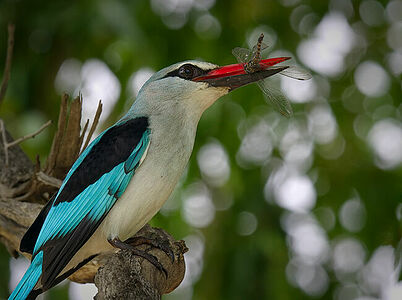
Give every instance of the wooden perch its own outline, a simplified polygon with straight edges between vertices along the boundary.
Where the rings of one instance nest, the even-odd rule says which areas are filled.
[[[136,256],[129,250],[120,251],[116,254],[108,258],[106,263],[98,270],[95,279],[95,283],[98,288],[98,293],[95,298],[96,300],[111,299],[160,299],[162,294],[166,294],[172,291],[180,284],[184,277],[185,271],[184,253],[188,250],[183,241],[176,241],[162,229],[145,225],[135,236],[147,237],[167,242],[174,255],[174,263],[168,255],[160,249],[152,248],[148,252],[157,258],[167,272],[167,277],[146,259]],[[142,245],[137,247],[138,249],[145,250],[150,247]],[[115,282],[111,286],[109,282]]]

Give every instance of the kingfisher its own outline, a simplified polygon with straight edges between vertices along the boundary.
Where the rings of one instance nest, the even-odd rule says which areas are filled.
[[[198,123],[204,111],[218,99],[235,89],[266,78],[285,70],[288,66],[273,66],[277,63],[287,60],[287,56],[261,60],[261,69],[247,73],[243,64],[235,64],[222,67],[211,63],[198,61],[187,61],[171,65],[154,74],[142,87],[134,103],[125,115],[112,126],[101,133],[80,155],[67,174],[59,190],[44,207],[21,241],[20,250],[32,254],[31,264],[15,289],[8,299],[31,299],[62,281],[99,254],[117,248],[124,249],[131,248],[125,241],[132,237],[157,213],[173,191],[185,168],[192,152]],[[132,249],[138,255],[149,259],[155,266],[159,265],[150,254]]]

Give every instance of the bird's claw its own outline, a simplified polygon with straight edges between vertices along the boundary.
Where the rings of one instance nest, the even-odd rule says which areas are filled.
[[[155,256],[145,251],[137,249],[136,245],[126,242],[130,240],[130,239],[123,242],[117,238],[108,241],[114,247],[125,250],[130,250],[133,254],[141,257],[147,260],[156,267],[159,271],[163,272],[167,279],[168,275],[167,271],[158,260]],[[137,245],[140,245],[145,243],[141,243]]]
[[[173,252],[170,246],[169,240],[167,239],[157,239],[149,238],[141,236],[136,236],[126,240],[125,243],[135,246],[144,245],[149,245],[153,247],[161,250],[170,258],[172,263],[174,263],[175,257]]]

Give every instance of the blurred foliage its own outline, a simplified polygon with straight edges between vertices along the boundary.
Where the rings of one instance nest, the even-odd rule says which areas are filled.
[[[370,260],[380,247],[389,245],[395,248],[401,239],[402,187],[401,149],[389,148],[384,157],[396,162],[391,166],[384,166],[375,148],[384,149],[382,144],[377,145],[372,128],[381,121],[393,126],[395,139],[401,139],[401,62],[402,42],[395,37],[400,31],[401,2],[394,0],[391,9],[389,1],[316,1],[290,0],[216,1],[210,0],[142,1],[53,1],[1,0],[0,5],[0,63],[5,56],[7,36],[7,22],[16,23],[15,48],[10,84],[0,114],[15,137],[27,134],[49,119],[57,121],[60,93],[55,86],[55,79],[65,59],[74,58],[83,64],[91,59],[102,60],[118,79],[121,89],[116,104],[102,127],[110,126],[124,113],[133,100],[130,84],[133,72],[146,67],[155,70],[185,59],[201,59],[222,65],[236,62],[230,50],[237,46],[247,47],[247,40],[264,29],[276,40],[272,50],[286,50],[295,58],[313,69],[315,93],[310,99],[292,104],[296,116],[289,120],[281,117],[265,104],[261,92],[253,85],[238,90],[218,101],[204,115],[200,122],[194,151],[187,173],[167,205],[153,220],[153,224],[164,228],[178,239],[186,238],[190,251],[185,285],[166,299],[356,299],[359,295],[384,296],[385,289],[368,287],[363,278]],[[355,34],[353,47],[343,53],[342,68],[334,74],[329,74],[298,56],[301,43],[315,37],[318,24],[334,15],[339,16]],[[245,164],[239,156],[244,136],[262,119],[268,134],[273,147],[264,160]],[[313,182],[312,191],[302,186],[289,194],[297,201],[306,193],[311,205],[303,208],[279,201],[281,190],[274,185],[286,182],[272,177],[287,166],[285,175]],[[229,178],[218,184],[202,171],[201,153],[206,145],[215,145],[219,155],[224,156],[216,162],[228,161]],[[360,64],[366,61],[374,62],[384,70],[386,77],[384,92],[370,94],[370,86],[357,86]],[[287,159],[285,134],[293,130],[301,132],[292,145],[308,141],[310,152],[296,168]],[[21,145],[32,159],[38,154],[44,162],[55,130],[55,125],[36,138]],[[315,140],[311,121],[321,107],[330,119],[320,124],[323,129],[335,125],[335,137],[325,142]],[[186,218],[186,209],[203,210],[212,198],[213,205],[206,216],[210,221],[197,226]],[[8,271],[4,271],[0,278],[0,298],[7,297]],[[194,189],[199,189],[206,199],[185,204]],[[4,248],[0,248],[0,263],[3,271],[10,258]],[[65,287],[48,295],[48,299],[58,299],[68,291]],[[328,33],[329,42],[338,38],[336,30]],[[319,64],[324,53],[311,53]],[[289,229],[295,219],[301,226]],[[390,139],[381,139],[381,131],[379,141],[386,144]],[[260,135],[254,145],[268,146],[259,143]],[[348,269],[355,262],[358,267]],[[102,90],[108,92],[108,84]],[[398,145],[402,142],[390,140]]]

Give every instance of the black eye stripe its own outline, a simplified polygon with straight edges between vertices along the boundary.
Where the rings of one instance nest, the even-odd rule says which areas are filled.
[[[183,79],[190,80],[196,77],[207,74],[210,70],[203,70],[200,68],[194,65],[190,64],[184,64],[177,69],[170,72],[166,74],[163,78],[170,77],[178,77]]]

